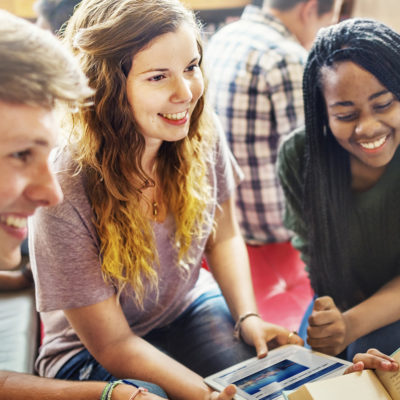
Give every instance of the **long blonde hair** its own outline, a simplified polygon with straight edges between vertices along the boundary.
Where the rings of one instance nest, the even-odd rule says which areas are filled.
[[[202,54],[199,28],[192,12],[188,10],[177,0],[84,0],[75,12],[66,29],[65,40],[78,58],[92,88],[96,90],[93,100],[93,106],[72,117],[72,136],[76,159],[87,178],[87,188],[94,215],[94,221],[101,244],[102,270],[105,279],[115,284],[120,292],[127,283],[133,285],[135,302],[142,306],[148,282],[150,287],[157,287],[157,254],[152,226],[146,216],[139,211],[140,189],[132,184],[132,175],[142,182],[149,180],[140,163],[145,144],[134,118],[126,93],[126,79],[132,64],[132,58],[155,38],[163,34],[176,31],[183,21],[191,24],[197,33],[199,50]],[[207,155],[213,142],[212,130],[207,125],[209,114],[204,108],[204,94],[199,100],[192,115],[188,137],[176,142],[164,142],[158,152],[156,173],[159,178],[164,200],[168,209],[174,217],[176,228],[175,242],[178,249],[177,265],[184,265],[193,237],[203,235],[203,224],[208,222],[206,206],[210,199],[210,190],[207,178]]]

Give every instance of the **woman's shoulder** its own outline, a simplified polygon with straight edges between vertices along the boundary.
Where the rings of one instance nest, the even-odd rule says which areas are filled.
[[[63,192],[64,200],[61,204],[60,207],[67,202],[72,203],[77,207],[81,204],[86,206],[88,201],[85,186],[85,179],[83,171],[80,169],[78,164],[67,147],[61,147],[56,149],[52,159],[52,167]]]
[[[282,143],[280,145],[278,153],[278,169],[286,168],[287,166],[295,164],[299,167],[303,165],[305,146],[305,131],[303,127],[295,130],[283,139]]]
[[[284,138],[281,144],[279,151],[285,154],[295,154],[304,153],[305,143],[305,131],[304,127],[300,127],[292,132]]]

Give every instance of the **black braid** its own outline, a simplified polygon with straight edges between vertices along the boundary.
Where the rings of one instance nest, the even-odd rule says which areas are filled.
[[[320,31],[310,52],[305,69],[303,83],[306,130],[306,162],[303,206],[309,234],[310,252],[310,274],[312,286],[318,295],[331,295],[340,308],[346,309],[361,301],[361,291],[357,284],[357,279],[353,276],[349,261],[350,239],[348,235],[348,217],[351,205],[351,175],[349,154],[336,141],[329,128],[325,104],[322,92],[321,69],[342,61],[352,61],[371,73],[391,92],[400,100],[400,35],[381,23],[368,19],[350,19]]]

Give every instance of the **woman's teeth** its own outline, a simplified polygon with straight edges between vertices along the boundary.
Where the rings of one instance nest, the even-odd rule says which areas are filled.
[[[361,147],[371,150],[378,148],[384,144],[387,138],[387,136],[385,136],[373,142],[361,142],[359,143]]]
[[[187,111],[182,112],[173,114],[168,113],[166,114],[161,114],[164,118],[172,120],[180,120],[186,117]]]

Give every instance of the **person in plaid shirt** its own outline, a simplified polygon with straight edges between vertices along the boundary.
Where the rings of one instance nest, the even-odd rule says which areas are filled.
[[[278,147],[282,138],[303,123],[302,74],[307,51],[320,27],[328,25],[334,21],[335,12],[339,7],[334,0],[266,0],[261,4],[253,0],[253,4],[246,6],[240,20],[225,26],[211,38],[208,44],[205,60],[209,79],[209,100],[220,118],[232,151],[244,173],[245,179],[238,188],[236,198],[239,222],[247,244],[258,246],[274,242],[284,242],[290,240],[290,232],[283,226],[284,197],[280,187],[275,169]]]

